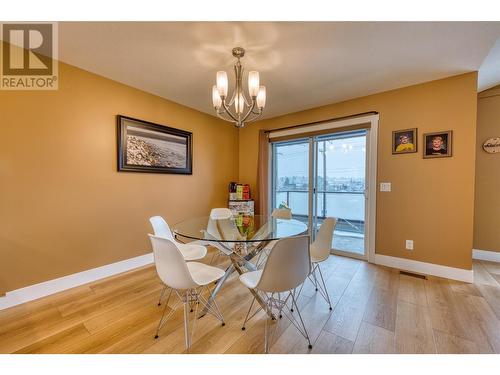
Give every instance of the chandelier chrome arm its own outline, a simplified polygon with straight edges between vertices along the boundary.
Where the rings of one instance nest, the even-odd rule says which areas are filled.
[[[261,109],[256,110],[256,100],[252,98],[252,104],[248,106],[248,110],[242,118],[241,116],[237,117],[231,113],[229,109],[229,105],[223,99],[220,108],[215,108],[217,116],[223,120],[227,121],[234,122],[236,127],[243,127],[245,122],[250,118],[250,119],[249,121],[253,121],[260,117],[262,113]],[[252,115],[256,115],[251,118],[250,117]],[[224,117],[225,114],[228,117]]]
[[[222,105],[224,109],[225,110],[221,113],[226,113],[227,115],[231,117],[231,119],[235,121],[235,122],[239,122],[239,119],[237,118],[230,112],[229,107],[226,103],[224,98],[222,101]]]
[[[241,121],[242,123],[246,121],[248,117],[252,114],[254,109],[255,109],[256,105],[256,100],[254,99],[252,99],[252,104],[248,111]]]
[[[259,116],[262,115],[262,111],[263,113],[262,109],[259,109],[258,112],[252,111],[252,113]]]
[[[222,115],[227,112],[223,111],[222,112],[216,111],[216,112],[217,116],[221,119],[225,121],[233,122],[234,121],[230,118],[227,118]]]

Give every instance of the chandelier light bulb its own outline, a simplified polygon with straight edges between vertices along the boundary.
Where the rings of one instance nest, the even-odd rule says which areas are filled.
[[[243,95],[241,93],[235,97],[235,103],[234,101],[235,110],[237,114],[241,114],[243,111],[245,102],[244,101]]]
[[[218,71],[216,77],[216,81],[217,87],[220,97],[226,97],[228,92],[228,82],[227,73],[224,71]]]
[[[266,90],[265,86],[260,86],[256,100],[257,102],[257,106],[259,109],[263,109],[265,107],[266,99]]]
[[[222,100],[219,94],[218,88],[215,84],[212,88],[212,94],[213,106],[217,109],[219,109],[220,108],[222,104]]]
[[[248,77],[248,88],[250,96],[250,97],[254,98],[257,97],[259,90],[259,72],[255,71],[250,71]]]

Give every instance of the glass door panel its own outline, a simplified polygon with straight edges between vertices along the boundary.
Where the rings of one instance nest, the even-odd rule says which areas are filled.
[[[309,219],[309,182],[310,178],[309,174],[310,146],[310,139],[302,139],[294,141],[273,143],[272,148],[273,155],[272,198],[272,208],[289,207],[292,211],[293,218],[302,221],[307,224]]]
[[[338,219],[332,242],[332,248],[334,253],[366,259],[365,222],[366,201],[365,196],[367,130],[358,131],[342,132],[290,141],[272,143],[272,208],[289,207],[292,211],[292,217],[306,223],[311,230],[311,234],[313,241],[317,231],[326,217],[333,217]]]
[[[315,140],[316,148],[315,199],[315,206],[313,222],[316,231],[326,217],[334,217],[338,220],[333,239],[332,247],[334,252],[345,253],[359,257],[365,257],[365,188],[366,166],[366,131],[359,131],[355,132],[341,133],[318,137]]]

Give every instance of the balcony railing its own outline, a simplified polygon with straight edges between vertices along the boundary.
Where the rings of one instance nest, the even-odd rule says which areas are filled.
[[[320,224],[325,217],[336,217],[338,220],[336,230],[364,234],[365,203],[364,192],[356,191],[317,191],[317,213]],[[291,208],[294,218],[303,221],[307,221],[308,215],[308,190],[277,190],[274,197],[275,205],[279,206],[283,201]]]

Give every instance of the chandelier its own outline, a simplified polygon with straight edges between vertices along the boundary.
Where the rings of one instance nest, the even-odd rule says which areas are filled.
[[[228,98],[228,79],[226,71],[218,71],[216,75],[216,84],[212,88],[212,95],[213,105],[218,116],[225,121],[233,122],[237,128],[244,128],[244,124],[255,120],[260,117],[265,106],[266,98],[266,88],[263,86],[259,86],[259,72],[255,71],[250,71],[248,75],[248,93],[250,98],[248,98],[243,89],[242,81],[243,73],[243,68],[239,60],[245,55],[245,50],[239,46],[232,49],[232,55],[238,59],[234,66],[235,78],[236,78],[234,91],[229,101]]]

